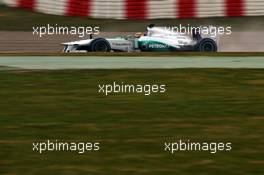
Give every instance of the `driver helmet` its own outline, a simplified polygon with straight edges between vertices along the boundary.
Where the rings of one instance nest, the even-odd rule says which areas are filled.
[[[135,38],[139,38],[144,35],[142,34],[144,33],[138,32],[136,34],[135,32],[135,36],[134,34]]]

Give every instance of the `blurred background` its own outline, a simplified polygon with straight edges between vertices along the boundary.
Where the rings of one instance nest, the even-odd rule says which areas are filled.
[[[78,38],[78,35],[58,35],[46,36],[41,38],[32,35],[32,27],[41,26],[46,26],[47,24],[63,26],[100,26],[101,36],[112,36],[145,31],[148,24],[153,23],[164,26],[178,26],[178,24],[196,26],[204,25],[223,26],[232,26],[232,35],[225,35],[220,37],[220,51],[229,52],[259,52],[263,51],[264,39],[262,32],[264,27],[264,1],[256,0],[155,0],[0,0],[0,52],[59,52],[61,49],[60,43],[73,40],[86,38]]]
[[[263,129],[264,113],[264,76],[263,69],[191,69],[155,70],[31,70],[0,66],[0,125],[0,174],[7,175],[23,174],[28,175],[60,174],[65,175],[79,174],[98,175],[182,175],[221,175],[225,174],[238,175],[264,175]],[[146,30],[146,25],[153,23],[164,26],[195,25],[232,26],[232,35],[220,37],[220,51],[245,52],[264,52],[264,0],[258,0],[0,0],[0,52],[18,52],[17,57],[22,62],[26,62],[21,55],[22,52],[55,53],[61,50],[60,43],[84,38],[66,35],[38,36],[33,34],[33,27],[50,25],[67,26],[100,26],[101,36],[112,36],[128,34]],[[48,152],[41,155],[32,151],[32,142],[42,141],[47,139],[65,141],[90,141],[103,143],[100,152],[92,152],[82,155],[71,152]],[[137,94],[123,94],[104,96],[97,94],[99,84],[109,84],[116,81],[132,84],[166,84],[167,88],[166,94],[158,94],[147,97]],[[181,152],[171,155],[163,150],[163,142],[175,142],[179,139],[189,139],[194,142],[232,142],[233,150],[229,152],[220,152],[214,155],[207,152]],[[46,57],[47,61],[52,63],[54,57]],[[38,57],[31,57],[34,62],[39,62]],[[83,57],[80,59],[90,59],[93,57]],[[217,57],[212,59],[217,65]],[[232,60],[232,56],[223,58]],[[10,59],[7,55],[6,60]]]

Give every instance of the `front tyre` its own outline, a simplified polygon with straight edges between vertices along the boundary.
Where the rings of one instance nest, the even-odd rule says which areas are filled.
[[[208,38],[204,38],[199,41],[198,42],[196,45],[196,46],[195,50],[201,52],[217,52],[217,48],[218,50],[216,42],[212,39]]]
[[[93,40],[90,45],[89,50],[91,52],[109,52],[111,51],[111,47],[109,43],[106,39],[102,38],[97,38]]]

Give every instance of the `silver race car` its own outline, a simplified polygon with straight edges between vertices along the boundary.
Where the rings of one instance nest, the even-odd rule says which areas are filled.
[[[123,52],[144,51],[156,52],[165,51],[187,51],[210,52],[217,52],[217,43],[215,39],[208,37],[202,37],[200,33],[193,32],[191,36],[186,35],[182,35],[179,33],[164,29],[165,28],[156,27],[152,24],[147,27],[147,33],[143,35],[142,33],[136,33],[134,37],[130,36],[111,38],[92,38],[90,35],[90,39],[71,42],[61,44],[65,46],[63,50],[65,52],[102,52],[119,51]]]

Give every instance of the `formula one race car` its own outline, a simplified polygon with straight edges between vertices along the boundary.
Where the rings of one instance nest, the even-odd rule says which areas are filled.
[[[90,35],[90,39],[66,43],[62,43],[64,46],[64,52],[104,52],[117,51],[121,52],[144,51],[152,51],[150,52],[159,51],[187,51],[210,52],[217,52],[217,42],[213,39],[209,37],[202,37],[200,33],[193,32],[192,36],[185,35],[158,27],[155,27],[153,23],[147,27],[147,33],[144,35],[138,32],[134,37],[130,36],[123,37],[109,38],[92,38]]]

